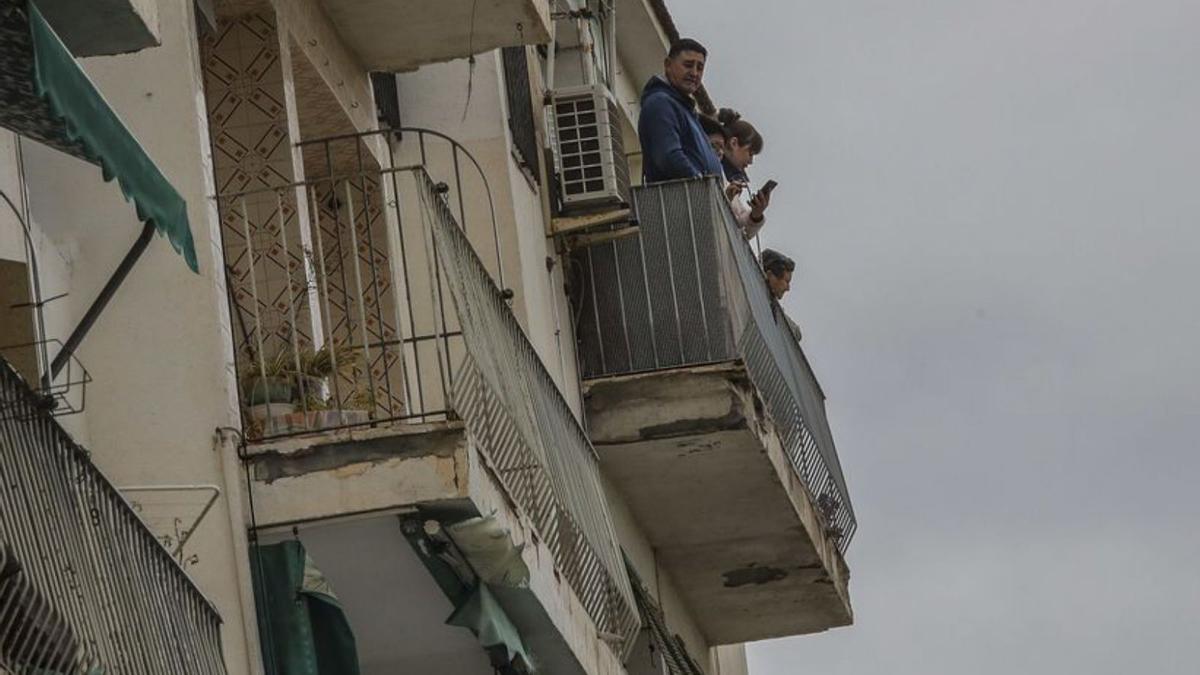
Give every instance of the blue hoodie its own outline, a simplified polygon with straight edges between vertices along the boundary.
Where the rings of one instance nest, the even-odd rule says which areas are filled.
[[[681,93],[660,76],[655,76],[648,81],[642,92],[638,131],[643,154],[643,173],[647,183],[711,175],[723,176],[722,166],[699,122],[694,103],[691,98]]]

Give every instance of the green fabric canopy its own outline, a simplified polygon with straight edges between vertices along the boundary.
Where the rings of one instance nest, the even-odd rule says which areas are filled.
[[[518,630],[487,586],[481,583],[469,597],[458,606],[447,620],[446,624],[467,628],[473,632],[488,652],[502,654],[504,664],[521,663],[527,672],[533,672],[532,663],[522,641]]]
[[[358,675],[359,667],[355,639],[341,606],[328,582],[314,564],[299,541],[289,541],[278,544],[253,546],[250,550],[262,651],[268,675]]]
[[[152,224],[184,258],[191,270],[198,273],[198,262],[188,221],[186,202],[167,180],[101,95],[32,2],[27,7],[33,55],[35,91],[48,103],[52,114],[63,126],[67,141],[82,149],[87,159],[100,164],[105,181],[116,179],[125,198],[133,202],[139,219]]]

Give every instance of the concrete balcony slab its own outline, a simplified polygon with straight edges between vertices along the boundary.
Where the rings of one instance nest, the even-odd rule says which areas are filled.
[[[321,0],[322,8],[346,43],[369,71],[409,71],[425,64],[453,60],[503,47],[543,43],[550,41],[549,3],[545,0],[444,0],[435,4],[416,0]]]
[[[626,501],[710,643],[729,644],[817,632],[853,623],[848,591],[848,571],[832,533],[826,530],[811,494],[804,488],[741,365],[732,363],[594,380],[587,382],[587,407],[590,430],[606,478]]]
[[[447,527],[474,519],[489,518],[504,535],[504,549],[518,553],[527,575],[521,583],[487,580],[492,591],[520,632],[520,637],[546,671],[571,675],[620,675],[623,671],[617,652],[603,647],[604,639],[585,610],[577,592],[554,567],[553,556],[501,486],[461,422],[402,424],[376,429],[346,429],[257,443],[246,449],[251,475],[249,488],[259,540],[268,544],[297,536],[328,577],[342,601],[356,636],[365,674],[404,671],[421,662],[429,672],[469,675],[491,672],[466,634],[446,630],[441,624],[450,613],[445,601],[429,594],[434,585],[415,565],[417,557],[404,541],[403,523],[435,523]],[[476,558],[464,547],[469,568],[481,576],[489,561]],[[414,600],[414,589],[431,597],[427,602]],[[393,617],[396,625],[411,631],[389,631]]]
[[[67,47],[77,57],[111,55],[133,52],[160,45],[157,0],[89,0],[83,3],[76,0],[37,0],[38,7]]]

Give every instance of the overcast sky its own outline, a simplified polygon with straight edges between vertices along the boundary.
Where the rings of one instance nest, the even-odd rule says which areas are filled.
[[[1200,674],[1200,394],[1200,300],[1200,2],[1161,0],[725,0],[676,0],[670,4],[678,26],[711,49],[706,82],[717,101],[737,106],[764,133],[767,149],[751,169],[753,181],[779,180],[764,242],[795,255],[801,268],[785,305],[803,327],[806,349],[828,395],[830,415],[861,527],[848,555],[856,626],[823,634],[762,643],[750,648],[752,675],[1041,675]]]

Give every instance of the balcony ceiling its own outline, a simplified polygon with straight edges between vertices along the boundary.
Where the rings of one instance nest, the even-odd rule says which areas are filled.
[[[445,621],[454,609],[401,533],[399,520],[394,517],[378,517],[363,520],[305,527],[300,530],[299,537],[316,565],[326,576],[343,607],[355,636],[363,675],[383,673],[437,672],[446,675],[487,675],[493,672],[486,655],[476,638],[467,629],[446,625]],[[265,544],[289,539],[289,534],[262,537]]]
[[[547,0],[442,0],[433,4],[417,0],[320,0],[324,10],[344,40],[369,71],[408,71],[425,64],[452,60],[502,47],[549,42],[549,10]]]
[[[78,57],[119,54],[138,51],[159,45],[157,8],[153,0],[90,0],[83,2],[72,0],[38,0],[37,6],[72,53]]]
[[[736,367],[726,373],[676,371],[672,373],[590,382],[588,411],[594,441],[604,474],[627,504],[708,640],[716,644],[731,644],[821,631],[852,623],[844,563],[815,523],[810,502],[789,468],[778,445],[774,445],[744,388],[746,383]]]

